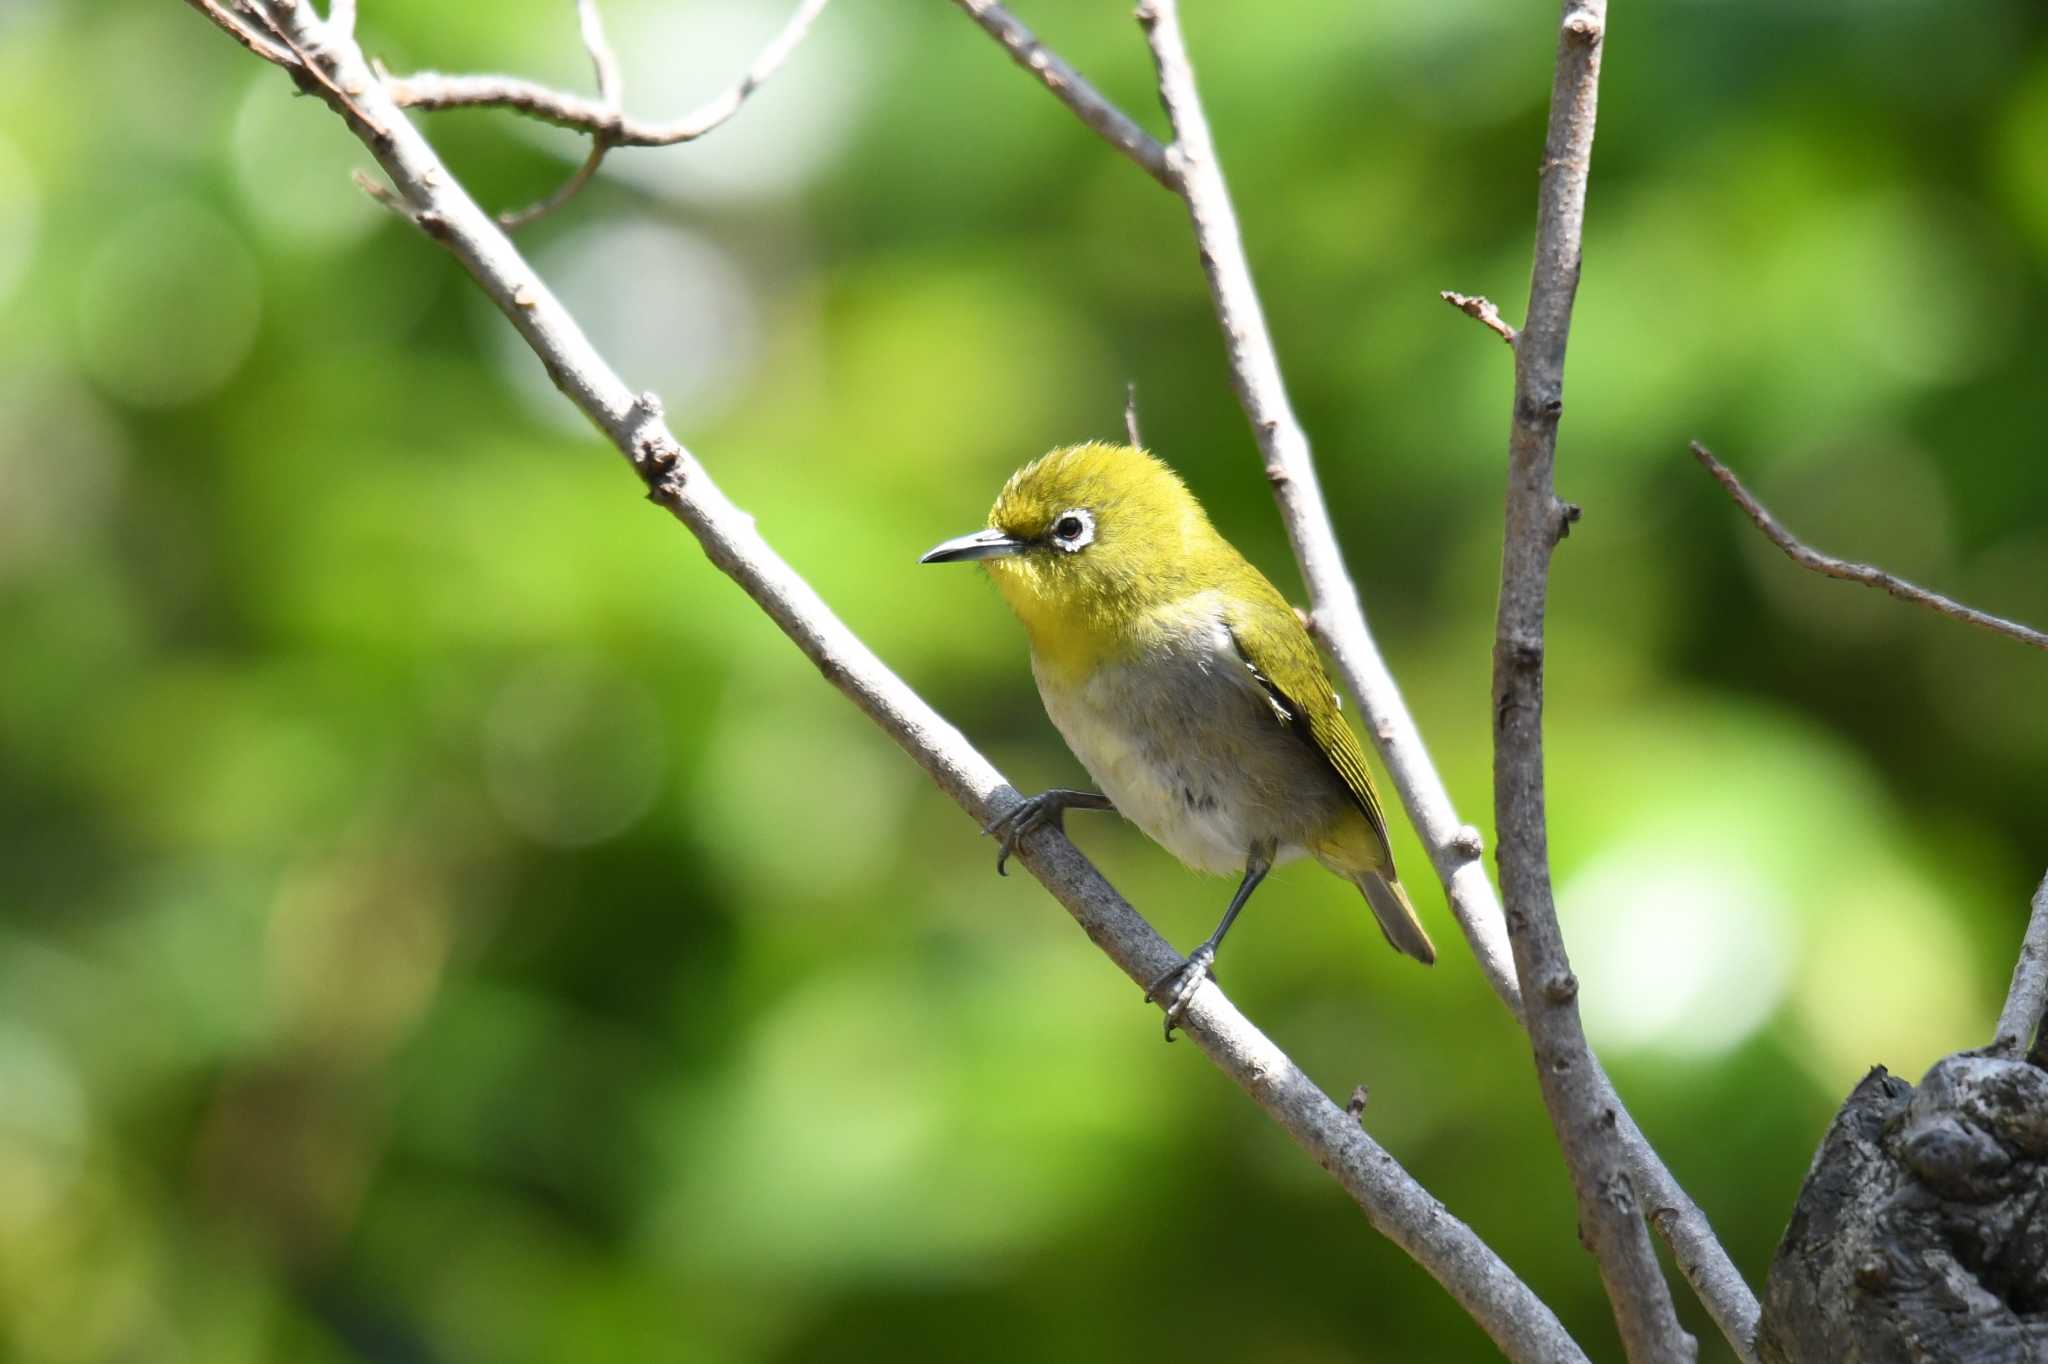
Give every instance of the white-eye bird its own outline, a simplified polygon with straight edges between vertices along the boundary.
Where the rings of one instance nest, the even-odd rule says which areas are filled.
[[[1115,809],[1195,871],[1243,876],[1216,930],[1182,965],[1153,983],[1148,1000],[1166,988],[1167,1039],[1248,897],[1273,866],[1306,854],[1360,889],[1393,947],[1428,965],[1436,953],[1396,875],[1383,816],[1364,758],[1314,646],[1289,602],[1215,528],[1180,478],[1160,460],[1131,447],[1089,443],[1055,450],[1013,474],[990,511],[986,529],[935,546],[920,563],[981,561],[1028,632],[1034,676],[1049,717],[1105,794],[1055,788],[1014,805],[987,830],[1001,835],[998,871],[1021,837],[1075,809]]]

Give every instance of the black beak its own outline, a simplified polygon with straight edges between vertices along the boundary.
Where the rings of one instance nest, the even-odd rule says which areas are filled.
[[[1025,543],[1011,538],[1000,531],[991,528],[947,541],[933,548],[918,560],[922,564],[975,561],[1011,556],[1021,553],[1027,547]]]

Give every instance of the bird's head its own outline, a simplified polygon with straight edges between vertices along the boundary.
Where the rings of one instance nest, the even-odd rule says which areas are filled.
[[[1217,538],[1199,504],[1174,472],[1155,457],[1132,447],[1092,443],[1059,448],[1014,473],[999,495],[984,530],[943,543],[923,556],[920,563],[981,561],[1037,642],[1075,631],[1116,631],[1155,606],[1186,594],[1195,557],[1211,549]]]

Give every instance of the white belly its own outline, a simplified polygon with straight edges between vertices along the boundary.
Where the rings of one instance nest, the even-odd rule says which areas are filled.
[[[1302,855],[1301,838],[1324,822],[1345,799],[1333,776],[1299,737],[1284,729],[1263,689],[1219,623],[1137,663],[1100,667],[1082,686],[1066,688],[1033,663],[1046,711],[1076,756],[1121,813],[1192,869],[1213,874],[1237,874],[1256,845],[1271,844],[1278,862]]]

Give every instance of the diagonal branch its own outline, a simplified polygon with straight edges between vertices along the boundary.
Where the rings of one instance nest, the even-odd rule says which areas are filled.
[[[1797,564],[1822,575],[1878,588],[1894,597],[2037,648],[2048,649],[2048,634],[1991,614],[1920,587],[1871,565],[1841,559],[1810,547],[1793,535],[1748,489],[1735,474],[1699,441],[1692,441],[1689,450],[1767,538]],[[1992,1044],[1992,1050],[2014,1058],[2024,1054],[2039,1032],[2048,1003],[2048,877],[2044,879],[2033,900],[2030,918]]]
[[[869,650],[760,536],[751,519],[729,502],[667,428],[657,401],[629,390],[494,222],[472,200],[371,74],[357,46],[328,33],[302,1],[271,15],[330,80],[294,71],[302,89],[346,110],[335,88],[363,87],[366,110],[392,127],[388,138],[372,139],[360,118],[350,121],[397,189],[392,196],[424,232],[447,247],[534,351],[560,390],[616,445],[648,486],[648,496],[694,533],[710,559],[764,610],[823,674],[911,756],[951,798],[979,820],[1019,799],[993,766]],[[1182,1025],[1198,1046],[1345,1188],[1370,1221],[1442,1284],[1512,1361],[1583,1363],[1585,1356],[1550,1312],[1474,1233],[1438,1203],[1209,982],[1197,991]],[[1029,838],[1018,856],[1134,983],[1151,981],[1181,959],[1056,830]]]
[[[1178,169],[1205,278],[1225,341],[1231,383],[1249,422],[1297,557],[1317,632],[1361,703],[1369,728],[1443,882],[1452,908],[1490,983],[1514,1012],[1521,1011],[1499,910],[1483,872],[1479,832],[1459,822],[1368,627],[1336,539],[1305,432],[1291,407],[1180,29],[1176,0],[1148,0],[1137,12],[1158,69],[1161,96],[1176,134],[1169,158]]]
[[[1311,623],[1361,707],[1369,732],[1445,890],[1446,899],[1490,986],[1519,1022],[1524,1010],[1498,898],[1483,869],[1481,833],[1460,818],[1365,619],[1357,591],[1348,577],[1303,431],[1290,408],[1220,171],[1203,121],[1201,156],[1189,156],[1185,131],[1167,156],[1182,178],[1156,177],[1189,200],[1197,241],[1230,350],[1233,381],[1264,459],[1311,603]],[[1613,1114],[1639,1198],[1685,1277],[1743,1364],[1754,1364],[1759,1304],[1701,1210],[1658,1157],[1594,1057],[1591,1074],[1605,1108]],[[1182,112],[1201,110],[1177,24],[1164,33],[1152,24],[1154,58],[1172,69]],[[983,0],[956,0],[1000,39],[1005,36],[983,16],[991,11],[1015,26],[998,6]],[[1065,63],[1046,52],[1046,64],[1100,99]],[[1102,133],[1097,121],[1075,108],[1084,123]],[[1047,80],[1054,93],[1074,107],[1066,91]],[[1042,75],[1043,68],[1019,56],[1019,62]],[[1228,311],[1218,277],[1228,282]]]
[[[1554,904],[1547,839],[1542,732],[1544,633],[1550,559],[1571,518],[1552,488],[1567,339],[1581,262],[1581,240],[1604,32],[1605,0],[1564,0],[1543,167],[1529,308],[1518,340],[1500,597],[1494,658],[1495,802],[1499,865],[1511,942],[1540,1084],[1577,1196],[1581,1236],[1598,1260],[1627,1354],[1637,1364],[1686,1364],[1697,1348],[1680,1325],[1647,1230],[1614,1119],[1580,1021],[1578,995]]]
[[[264,35],[259,28],[242,17],[231,0],[186,0],[190,6],[205,16],[252,53],[280,67],[291,68],[299,66],[299,58],[287,47]]]
[[[1977,627],[2007,636],[2036,649],[2048,650],[2048,633],[1984,612],[1918,586],[1874,566],[1841,559],[1811,548],[1797,538],[1702,444],[1694,440],[1690,451],[1764,534],[1794,562],[1816,573],[1881,589],[1896,598]]]
[[[1018,65],[1032,74],[1083,122],[1169,190],[1180,191],[1176,168],[1170,163],[1168,149],[1113,104],[995,0],[956,0],[960,7],[1005,48]]]
[[[2042,1028],[2044,1012],[2048,1012],[2048,876],[2044,878],[2033,899],[2030,918],[1992,1044],[1995,1051],[2011,1057],[2023,1056]]]
[[[787,62],[829,0],[803,0],[779,33],[764,48],[737,82],[697,109],[675,120],[651,123],[628,116],[601,96],[595,100],[517,77],[485,74],[448,74],[426,71],[405,76],[383,75],[385,93],[399,107],[430,111],[470,107],[502,108],[605,138],[613,145],[635,147],[675,145],[700,138],[733,117],[751,95]],[[591,28],[587,17],[584,26],[586,45]]]

